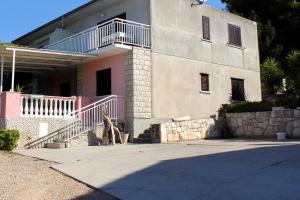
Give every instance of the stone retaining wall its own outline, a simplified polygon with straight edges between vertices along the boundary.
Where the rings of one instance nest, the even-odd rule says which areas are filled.
[[[222,121],[221,120],[211,119],[200,119],[198,120],[193,120],[178,122],[172,122],[162,123],[160,128],[161,136],[161,142],[164,143],[176,142],[201,139],[219,138],[221,137],[221,133],[220,129]]]
[[[300,138],[300,108],[294,110],[292,109],[274,108],[273,111],[265,112],[241,113],[230,113],[226,115],[227,117],[226,122],[230,130],[231,134],[236,137],[244,137],[251,138],[256,137],[275,138],[277,132],[286,132],[288,138]]]
[[[20,134],[20,138],[18,143],[18,147],[21,148],[25,145],[39,138],[39,127],[40,123],[47,123],[48,125],[48,132],[49,134],[53,132],[58,130],[66,125],[66,121],[64,119],[46,118],[25,117],[18,117],[20,118],[8,119],[0,118],[0,128],[12,129],[16,129],[19,130]]]

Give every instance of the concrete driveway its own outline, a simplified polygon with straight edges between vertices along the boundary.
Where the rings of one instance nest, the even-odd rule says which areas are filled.
[[[220,200],[233,200],[237,199],[250,200],[264,200],[268,199],[277,200],[300,200],[300,142],[294,141],[287,142],[242,140],[209,140],[207,141],[190,142],[178,144],[123,145],[118,145],[114,147],[89,147],[73,149],[53,150],[46,149],[36,150],[21,150],[17,152],[25,155],[57,162],[53,168],[89,185],[99,189],[120,199],[131,200],[161,200],[165,199],[174,200]]]

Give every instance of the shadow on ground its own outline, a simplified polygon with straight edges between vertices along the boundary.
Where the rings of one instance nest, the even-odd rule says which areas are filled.
[[[178,159],[170,160],[166,160],[143,170],[126,176],[103,187],[98,189],[121,199],[140,200],[158,200],[162,199],[173,200],[180,200],[184,199],[189,200],[232,200],[239,199],[264,200],[268,199],[277,200],[300,200],[300,145],[296,144],[294,145],[272,146],[245,150]],[[85,199],[94,194],[88,194],[76,199]],[[107,196],[102,199],[113,199]]]

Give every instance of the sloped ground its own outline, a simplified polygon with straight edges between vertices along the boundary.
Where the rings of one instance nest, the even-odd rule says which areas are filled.
[[[51,166],[55,164],[55,163],[40,160],[15,154],[3,152],[0,151],[0,200],[41,200],[39,199],[48,200],[79,199],[103,199],[101,194],[85,185],[65,176],[61,173],[49,168]]]

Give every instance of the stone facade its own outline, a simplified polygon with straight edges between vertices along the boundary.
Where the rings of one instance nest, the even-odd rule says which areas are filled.
[[[125,64],[125,85],[126,107],[126,113],[127,125],[131,134],[135,133],[134,129],[135,125],[134,123],[135,119],[151,119],[152,114],[151,99],[151,93],[152,95],[151,86],[151,54],[150,49],[141,48],[137,47],[133,47],[132,51],[129,52],[126,56],[124,66]]]
[[[226,122],[229,128],[232,135],[236,137],[242,137],[253,138],[257,137],[272,138],[276,138],[276,133],[281,132],[285,132],[288,138],[300,138],[300,108],[294,110],[292,109],[280,109],[276,108],[272,111],[266,112],[240,113],[230,113],[226,115],[227,117]]]
[[[48,125],[48,133],[50,134],[58,130],[66,125],[66,121],[63,119],[44,118],[24,117],[18,117],[20,118],[8,119],[0,118],[0,127],[3,128],[11,129],[15,129],[19,130],[20,134],[20,138],[18,143],[18,147],[21,148],[25,146],[27,144],[39,138],[39,127],[40,123],[47,123]]]
[[[176,142],[201,139],[219,138],[221,135],[220,128],[219,128],[222,122],[221,120],[211,119],[200,119],[198,120],[193,120],[178,122],[174,122],[162,123],[160,128],[161,136],[161,142],[164,143]]]

